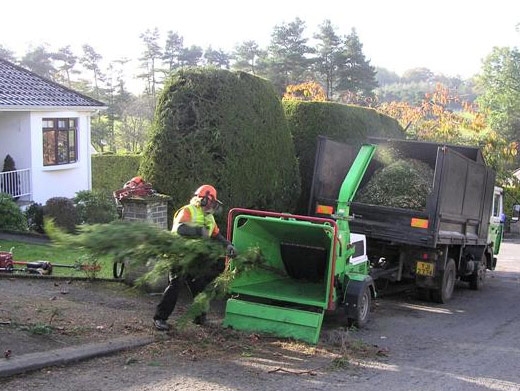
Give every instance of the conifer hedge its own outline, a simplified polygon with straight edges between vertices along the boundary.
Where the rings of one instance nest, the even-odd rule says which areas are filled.
[[[202,184],[211,184],[216,187],[219,199],[224,202],[223,214],[216,218],[222,229],[229,207],[239,207],[289,212],[294,209],[300,189],[300,179],[294,146],[280,100],[271,84],[265,80],[246,73],[210,68],[184,68],[173,73],[166,82],[162,93],[158,100],[153,126],[141,163],[140,173],[159,192],[170,196],[175,209],[187,203],[196,188]]]
[[[356,145],[366,141],[367,136],[398,138],[404,138],[404,133],[402,128],[396,120],[388,116],[382,114],[371,108],[327,102],[314,102],[290,100],[282,102],[294,141],[296,154],[301,175],[301,191],[296,210],[298,214],[307,214],[313,174],[318,135],[326,136],[338,141]]]
[[[141,155],[105,155],[97,154],[91,156],[92,176],[92,188],[94,191],[110,195],[115,191],[121,189],[125,183],[138,174],[141,160]]]

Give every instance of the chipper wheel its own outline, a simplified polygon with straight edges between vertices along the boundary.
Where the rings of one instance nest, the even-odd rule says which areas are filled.
[[[354,326],[358,328],[364,327],[367,323],[369,319],[372,302],[372,296],[371,289],[369,284],[365,284],[360,293],[357,297],[357,301],[354,303],[349,303],[350,309],[347,311],[348,323],[349,326]]]

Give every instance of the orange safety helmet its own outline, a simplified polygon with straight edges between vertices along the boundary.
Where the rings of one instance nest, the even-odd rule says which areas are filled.
[[[204,206],[208,205],[209,202],[215,202],[219,204],[223,204],[217,198],[217,192],[215,188],[213,186],[209,185],[202,185],[196,190],[194,194],[199,197],[201,198],[201,205]]]

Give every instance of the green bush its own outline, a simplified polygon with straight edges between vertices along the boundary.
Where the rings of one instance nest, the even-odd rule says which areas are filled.
[[[217,217],[220,227],[225,228],[222,223],[230,207],[241,207],[288,212],[294,209],[300,189],[299,171],[292,140],[280,100],[271,84],[265,80],[246,73],[209,68],[180,69],[168,79],[158,101],[150,138],[143,155],[140,172],[144,179],[152,184],[155,190],[172,198],[172,205],[177,208],[188,202],[194,191],[202,184],[208,183],[216,187],[219,197],[224,203],[223,214]]]
[[[373,109],[364,107],[327,102],[291,101],[283,101],[283,107],[288,120],[290,130],[294,140],[296,155],[299,162],[299,168],[301,175],[301,194],[298,201],[297,213],[307,214],[312,182],[317,144],[317,137],[320,135],[329,137],[337,141],[357,145],[365,142],[368,136],[399,138],[404,138],[404,133],[402,128],[396,120],[380,113]]]
[[[0,192],[0,229],[4,230],[13,231],[27,231],[27,224],[25,216],[11,196],[9,194]]]
[[[44,218],[49,218],[53,219],[56,226],[70,233],[74,232],[78,221],[78,217],[76,209],[72,200],[65,197],[54,197],[49,199],[48,199],[44,206],[43,211]]]
[[[16,171],[15,163],[12,157],[8,154],[4,160],[3,168],[2,172],[7,173],[2,178],[2,183],[0,183],[0,191],[12,195],[15,202],[19,197],[15,196],[20,193],[20,180],[17,172]]]
[[[44,233],[43,222],[44,224],[43,217],[43,205],[36,203],[32,203],[25,211],[24,213],[27,220],[27,224],[30,231],[32,231],[40,233]]]
[[[111,194],[116,190],[121,189],[126,182],[137,175],[141,160],[141,155],[115,155],[97,154],[92,156],[91,160],[92,166],[92,190],[97,192]]]
[[[118,216],[115,202],[111,194],[109,196],[108,194],[96,191],[81,191],[76,193],[76,196],[72,199],[75,206],[78,217],[79,224],[99,224],[108,223],[117,219]]]

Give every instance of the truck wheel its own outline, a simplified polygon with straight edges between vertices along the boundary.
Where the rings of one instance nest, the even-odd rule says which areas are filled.
[[[486,266],[485,262],[481,262],[478,267],[478,270],[473,274],[469,277],[469,285],[470,289],[475,290],[479,290],[483,287],[485,279],[486,273]]]
[[[441,289],[432,290],[432,297],[435,302],[441,303],[445,303],[449,301],[452,297],[455,285],[456,275],[456,268],[455,261],[451,258],[449,258],[446,267],[443,273],[442,278]]]
[[[371,305],[372,299],[370,287],[366,285],[363,290],[363,293],[359,297],[356,309],[356,313],[355,318],[349,319],[349,326],[352,325],[358,328],[364,327],[367,323],[369,319]]]

